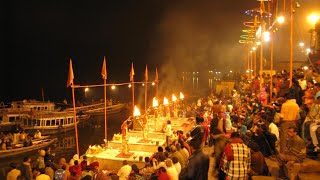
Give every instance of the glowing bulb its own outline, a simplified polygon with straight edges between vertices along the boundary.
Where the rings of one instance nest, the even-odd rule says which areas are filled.
[[[256,49],[256,47],[252,47],[252,50],[255,51]]]
[[[314,13],[309,16],[308,17],[308,21],[312,23],[314,25],[319,21],[320,17],[318,14]]]
[[[304,42],[300,42],[299,45],[300,47],[304,47],[305,43],[304,45]]]
[[[265,42],[269,42],[270,40],[270,32],[267,31],[263,33],[264,40]]]
[[[285,20],[284,16],[280,16],[277,18],[277,22],[281,24],[284,23]]]
[[[116,89],[116,88],[113,84],[111,87],[112,90]]]
[[[256,44],[259,45],[262,43],[259,41],[257,41]]]

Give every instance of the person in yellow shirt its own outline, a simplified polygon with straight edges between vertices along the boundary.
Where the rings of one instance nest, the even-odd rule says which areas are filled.
[[[294,98],[293,100],[293,96],[291,93],[287,93],[286,96],[286,102],[283,103],[281,108],[280,117],[280,152],[285,152],[287,149],[286,144],[287,146],[287,136],[289,127],[296,127],[296,124],[297,116],[299,112],[299,107],[295,100]]]

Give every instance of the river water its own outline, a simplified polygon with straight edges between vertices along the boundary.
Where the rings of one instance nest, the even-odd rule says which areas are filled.
[[[80,155],[84,154],[90,145],[99,144],[104,144],[104,115],[99,115],[97,116],[92,116],[85,122],[81,124],[78,124],[78,131],[79,147]],[[67,132],[53,135],[58,138],[58,142],[52,145],[52,152],[56,154],[55,157],[57,162],[61,157],[65,157],[68,162],[76,152],[75,134],[74,130]],[[126,109],[119,113],[107,116],[107,139],[110,141],[115,133],[120,133],[120,127],[123,121],[129,117],[130,115],[129,111]],[[24,157],[29,156],[33,160],[37,159],[38,151],[32,152],[13,157],[6,158],[0,159],[0,179],[5,179],[5,174],[9,168],[9,164],[12,162],[18,163],[18,164],[22,163]]]

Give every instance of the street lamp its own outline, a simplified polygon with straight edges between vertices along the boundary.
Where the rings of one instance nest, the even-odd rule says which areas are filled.
[[[89,92],[89,88],[87,88],[89,87],[85,88],[84,92],[85,90],[85,97],[87,97],[87,92]]]
[[[277,18],[277,22],[280,24],[284,23],[285,19],[284,16],[280,16]]]
[[[304,42],[300,42],[299,45],[301,48],[304,47],[305,43],[304,45]]]
[[[312,14],[308,16],[308,20],[312,25],[312,27],[310,31],[311,32],[310,43],[311,50],[314,50],[316,46],[316,34],[315,27],[317,23],[318,23],[320,19],[320,15],[316,13],[312,13]]]

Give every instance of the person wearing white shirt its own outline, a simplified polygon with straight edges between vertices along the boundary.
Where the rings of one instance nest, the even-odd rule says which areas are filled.
[[[179,179],[177,171],[175,167],[174,165],[173,167],[173,163],[171,159],[169,158],[168,157],[165,161],[167,167],[166,169],[167,173],[170,178],[170,180],[177,180]]]
[[[133,168],[129,165],[128,164],[127,160],[124,160],[123,163],[123,165],[120,169],[117,174],[118,177],[119,175],[119,180],[127,180],[132,169]]]
[[[175,167],[178,174],[179,175],[181,171],[181,164],[179,162],[177,157],[173,157],[172,160],[174,168]]]

